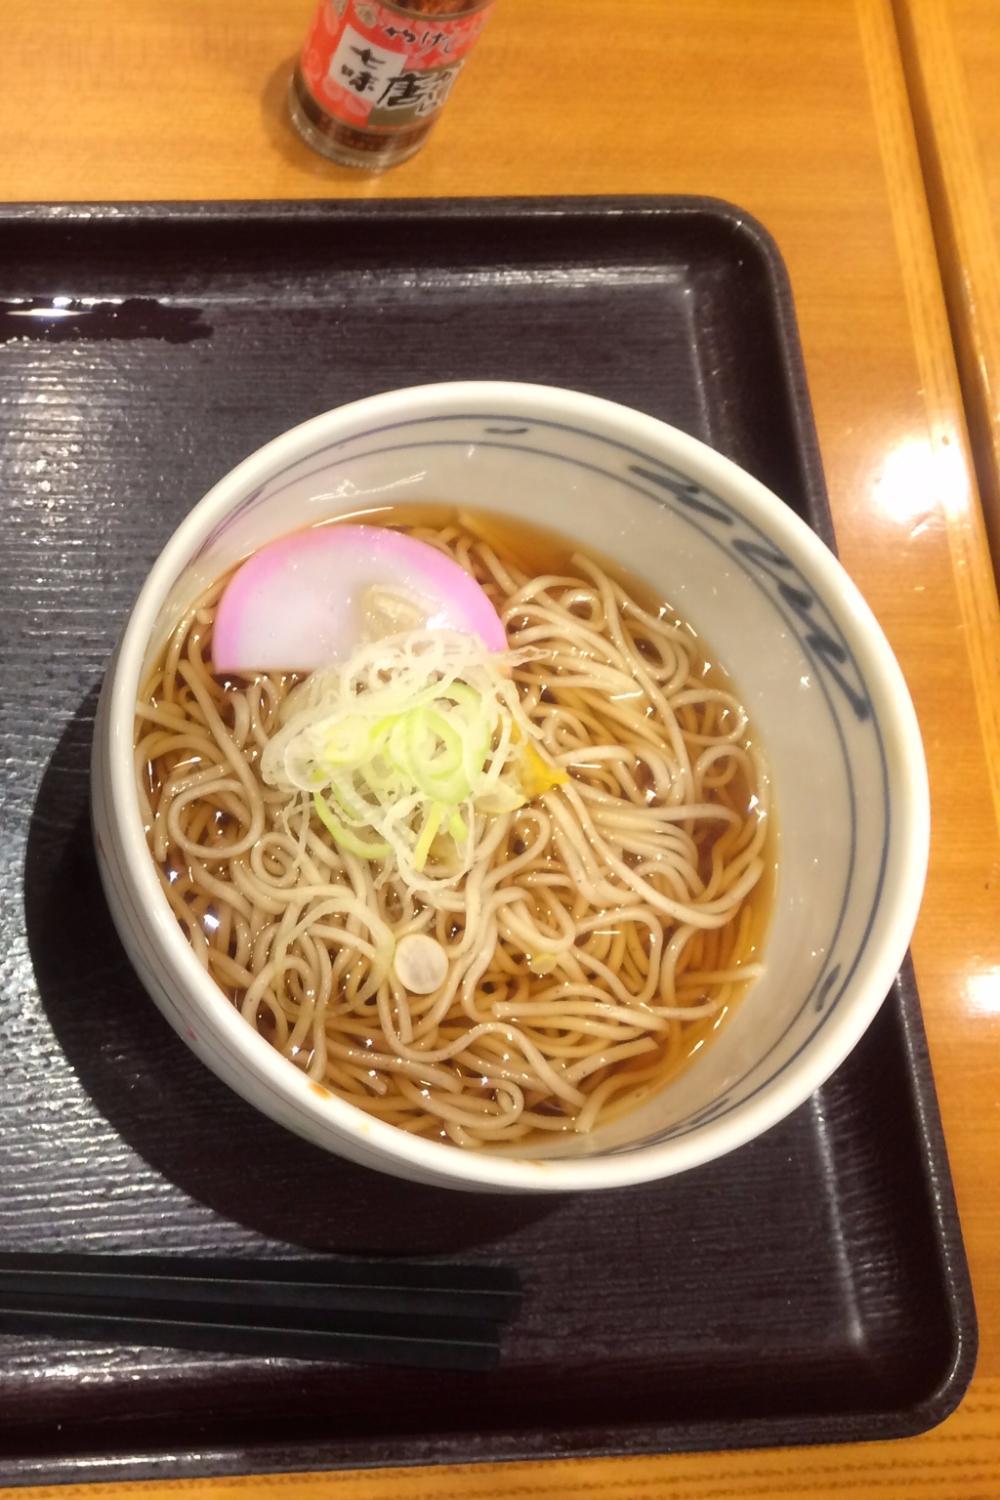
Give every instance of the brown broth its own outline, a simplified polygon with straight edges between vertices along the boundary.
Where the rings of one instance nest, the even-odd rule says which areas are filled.
[[[645,612],[685,628],[697,648],[694,673],[708,684],[740,697],[731,679],[688,623],[648,585],[609,559],[582,547],[543,527],[487,513],[444,504],[416,503],[402,506],[365,508],[322,524],[369,523],[410,531],[459,527],[488,542],[529,576],[574,575],[573,555],[583,552],[628,592]],[[717,1013],[701,1020],[672,1023],[655,1051],[607,1066],[618,1077],[636,1076],[636,1090],[643,1102],[678,1075],[697,1052],[716,1036],[738,1004],[744,987],[736,988]],[[773,905],[775,872],[775,822],[770,810],[763,854],[765,873],[741,907],[735,944],[726,926],[692,938],[685,956],[685,967],[698,967],[698,953],[719,953],[725,968],[756,961],[762,950]],[[174,852],[163,872],[179,886],[173,906],[184,926],[197,923],[207,928],[219,920],[211,903],[184,893],[190,872]],[[155,807],[166,776],[175,771],[185,752],[147,762],[142,784]],[[217,810],[205,825],[207,837],[223,845],[234,836],[236,819]],[[726,801],[745,812],[751,804],[751,789],[738,771],[726,789]],[[227,700],[246,682],[214,676],[220,710],[225,716]],[[599,1117],[602,1124],[628,1111],[635,1102],[627,1091],[616,1098]],[[212,610],[203,611],[194,628],[202,632],[206,661],[210,654]],[[550,1132],[540,1130],[524,1141],[501,1149],[512,1151],[550,1139]],[[241,990],[217,974],[217,982],[238,1005]],[[295,684],[295,675],[272,675],[283,693]],[[266,1015],[257,1023],[264,1034],[274,1037],[274,1019]],[[700,847],[704,876],[713,838]],[[169,646],[154,672],[151,685],[169,653]],[[313,1082],[314,1090],[326,1090],[326,1084]],[[748,736],[742,743],[749,748],[753,740]]]
[[[730,674],[705,651],[706,644],[688,620],[644,580],[605,554],[571,541],[553,529],[469,507],[430,502],[419,502],[405,505],[372,507],[347,514],[325,524],[376,524],[401,530],[463,526],[493,543],[530,575],[573,574],[573,554],[587,555],[628,592],[649,613],[684,625],[701,648],[698,674],[706,683],[732,693],[742,703],[742,697]],[[749,914],[745,940],[731,955],[732,961],[747,964],[761,960],[772,913],[777,871],[776,859],[777,827],[773,805],[768,812],[768,831],[764,853],[765,872],[744,905]],[[663,1074],[659,1087],[677,1077],[700,1050],[720,1033],[748,985],[714,1016],[684,1025],[684,1047],[673,1050],[669,1037],[661,1051]],[[651,1066],[648,1055],[618,1065],[617,1071],[643,1070]],[[741,784],[735,800],[748,805],[751,791],[741,776],[736,777]],[[754,742],[750,735],[744,742],[748,749]]]

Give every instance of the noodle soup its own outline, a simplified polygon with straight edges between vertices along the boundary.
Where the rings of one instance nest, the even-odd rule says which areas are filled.
[[[769,910],[771,851],[767,775],[747,715],[709,648],[672,609],[608,562],[540,529],[477,512],[422,505],[360,517],[450,559],[476,581],[502,626],[504,650],[432,623],[405,591],[388,589],[369,601],[357,642],[343,660],[306,672],[292,660],[254,672],[218,666],[220,623],[233,575],[220,579],[181,620],[139,696],[135,770],[147,835],[168,901],[200,961],[247,1021],[312,1082],[402,1130],[464,1148],[520,1151],[566,1132],[589,1133],[663,1089],[724,1024],[746,983],[755,977]]]

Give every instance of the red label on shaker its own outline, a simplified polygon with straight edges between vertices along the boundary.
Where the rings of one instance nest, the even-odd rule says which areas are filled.
[[[442,108],[467,56],[481,33],[493,5],[458,16],[413,15],[378,0],[322,0],[301,55],[301,73],[316,102],[343,123],[388,133],[428,120]]]

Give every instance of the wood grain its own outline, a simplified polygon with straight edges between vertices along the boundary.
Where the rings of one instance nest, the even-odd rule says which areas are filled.
[[[993,0],[896,0],[897,21],[954,339],[983,503],[992,543],[995,567],[1000,571],[1000,102],[996,85],[1000,70],[1000,18]]]
[[[1000,696],[996,601],[890,0],[672,0],[637,0],[628,13],[643,46],[630,46],[618,1],[504,0],[426,152],[384,179],[358,178],[315,159],[292,137],[281,108],[288,62],[305,26],[312,0],[84,0],[58,9],[5,0],[0,195],[15,200],[658,192],[712,193],[744,205],[774,232],[791,271],[842,557],[882,620],[910,681],[927,744],[936,819],[931,867],[914,953],[981,1318],[980,1368],[966,1402],[938,1431],[893,1445],[448,1470],[240,1480],[240,1496],[280,1489],[307,1500],[485,1496],[612,1497],[853,1496],[994,1500],[1000,1489],[1000,1115],[995,1064],[1000,1036],[1000,849],[996,823]],[[237,1487],[233,1480],[127,1486],[157,1496],[179,1488],[211,1500]]]

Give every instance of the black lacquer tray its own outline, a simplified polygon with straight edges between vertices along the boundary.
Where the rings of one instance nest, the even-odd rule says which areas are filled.
[[[346,1165],[281,1131],[228,1092],[187,1052],[142,992],[121,951],[98,887],[88,828],[88,754],[95,700],[105,662],[149,563],[191,504],[235,461],[283,429],[330,406],[381,389],[442,378],[508,378],[561,384],[630,403],[706,439],[759,477],[833,542],[787,280],[771,239],[739,210],[709,200],[582,200],[26,207],[0,209],[0,798],[0,1245],[5,1249],[250,1254],[369,1250],[490,1256],[520,1268],[527,1296],[498,1371],[475,1378],[0,1337],[0,1482],[35,1482],[837,1441],[915,1433],[941,1419],[960,1399],[975,1361],[974,1314],[915,990],[907,972],[856,1053],[805,1107],[749,1148],[674,1180],[608,1195],[525,1201],[420,1190]]]

